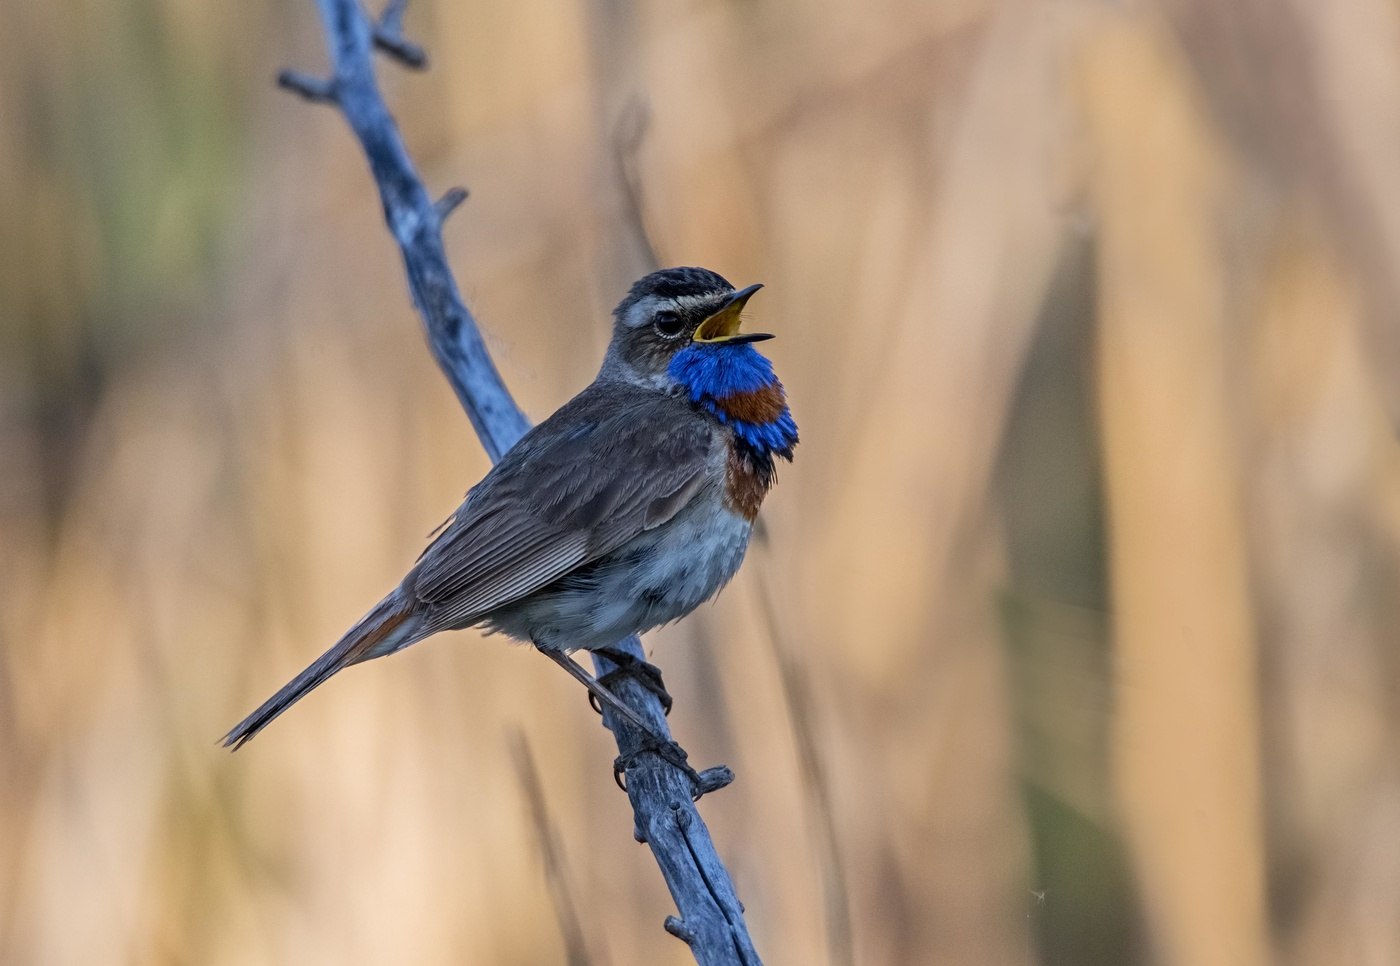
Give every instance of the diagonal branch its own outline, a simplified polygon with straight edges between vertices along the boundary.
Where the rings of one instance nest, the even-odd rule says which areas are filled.
[[[464,304],[446,258],[441,235],[442,220],[466,197],[465,189],[452,188],[436,203],[425,190],[378,88],[372,56],[376,48],[413,67],[427,63],[421,48],[402,39],[403,0],[392,0],[382,19],[373,22],[356,0],[317,0],[332,64],[332,75],[327,81],[285,70],[278,83],[311,100],[336,104],[361,144],[379,191],[387,224],[401,251],[412,297],[424,324],[429,346],[492,460],[498,460],[530,427],[507,390],[484,344],[472,313]],[[650,846],[681,916],[667,918],[666,930],[686,941],[701,966],[756,966],[760,963],[729,875],[692,800],[693,785],[684,772],[648,750],[645,737],[637,728],[608,709],[603,720],[615,737],[620,752],[615,767],[626,776],[626,790],[634,811],[635,837]],[[613,690],[659,737],[670,738],[666,718],[656,697],[631,678],[625,678]],[[701,792],[723,787],[733,776],[724,768],[703,771]],[[617,643],[617,649],[645,659],[638,637]],[[614,666],[595,655],[596,671],[602,675]]]

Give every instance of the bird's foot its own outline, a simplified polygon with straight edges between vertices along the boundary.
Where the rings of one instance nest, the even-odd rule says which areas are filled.
[[[615,669],[597,678],[601,685],[611,690],[614,684],[627,678],[633,679],[658,698],[665,714],[669,717],[673,704],[673,699],[665,687],[661,671],[657,666],[624,651],[609,647],[595,649],[593,653],[601,655],[617,665]],[[589,700],[595,711],[602,715],[602,707],[597,697],[590,692]]]
[[[687,761],[688,756],[682,747],[672,739],[658,735],[649,723],[562,651],[556,648],[536,644],[538,650],[565,669],[589,691],[591,698],[600,702],[596,707],[606,705],[624,722],[628,724],[641,735],[638,747],[618,757],[614,764],[614,777],[619,786],[626,790],[625,776],[640,754],[654,753],[683,773],[690,780],[693,799],[697,800],[704,794],[724,787],[733,781],[733,773],[724,765],[697,772]],[[634,662],[645,665],[647,663],[633,658]]]
[[[692,786],[692,801],[698,801],[704,794],[724,788],[734,780],[734,773],[726,766],[715,766],[698,773],[688,762],[688,756],[683,747],[673,740],[663,739],[649,732],[644,734],[643,741],[640,747],[615,759],[613,769],[615,782],[622,791],[627,791],[626,774],[635,763],[639,755],[646,753],[654,753],[686,775]]]

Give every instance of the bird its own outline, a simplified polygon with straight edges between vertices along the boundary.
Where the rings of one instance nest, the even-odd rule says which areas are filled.
[[[567,655],[579,650],[603,653],[662,697],[669,711],[670,701],[655,667],[612,648],[619,640],[679,620],[716,595],[736,573],[744,558],[759,509],[776,478],[775,460],[792,460],[799,433],[783,385],[755,345],[774,336],[740,332],[744,307],[762,285],[737,289],[716,272],[695,266],[655,270],[632,285],[613,313],[613,332],[600,369],[591,384],[523,436],[468,493],[399,584],[333,645],[223,737],[225,747],[240,748],[304,696],[348,666],[393,654],[442,631],[476,627],[532,644],[588,686],[592,693],[641,725],[640,719]]]

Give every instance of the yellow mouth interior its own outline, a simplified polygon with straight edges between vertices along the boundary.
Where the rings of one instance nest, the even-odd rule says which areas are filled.
[[[742,310],[754,293],[763,287],[762,284],[754,284],[744,289],[734,292],[724,306],[705,319],[697,328],[692,337],[693,342],[721,342],[732,338],[739,334]]]
[[[741,327],[743,303],[732,303],[706,318],[695,331],[692,341],[701,342],[713,342],[722,341],[738,334]]]

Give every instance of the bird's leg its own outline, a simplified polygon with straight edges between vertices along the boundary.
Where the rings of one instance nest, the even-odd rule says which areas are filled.
[[[587,688],[591,696],[611,708],[626,721],[642,733],[647,747],[685,774],[692,781],[695,797],[714,787],[714,781],[701,776],[687,761],[687,753],[676,741],[657,735],[645,720],[560,649],[536,643],[537,650],[562,667]]]
[[[658,698],[665,714],[669,716],[673,705],[673,699],[665,687],[660,669],[653,664],[622,650],[611,647],[595,648],[592,653],[601,655],[619,666],[596,679],[603,687],[611,688],[615,682],[624,678],[631,677]],[[602,708],[591,694],[590,701],[598,713],[602,714]]]

